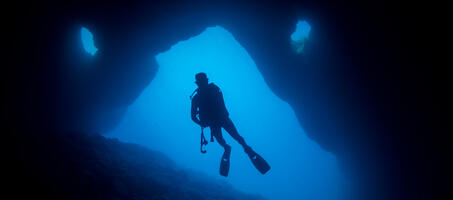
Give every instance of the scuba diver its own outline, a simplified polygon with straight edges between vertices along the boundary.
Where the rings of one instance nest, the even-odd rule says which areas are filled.
[[[194,122],[201,126],[201,152],[204,153],[207,151],[203,151],[202,147],[207,144],[203,134],[203,129],[209,126],[211,131],[211,142],[213,142],[213,136],[217,141],[225,150],[220,165],[220,175],[227,177],[229,171],[231,147],[227,144],[222,135],[221,128],[223,128],[242,146],[256,168],[263,174],[264,174],[271,168],[262,157],[252,150],[252,148],[246,144],[245,140],[239,134],[230,118],[224,102],[223,95],[219,87],[212,83],[208,83],[208,79],[206,73],[200,72],[202,73],[197,73],[195,77],[198,88],[194,91],[190,97],[192,101],[191,110],[191,117]]]

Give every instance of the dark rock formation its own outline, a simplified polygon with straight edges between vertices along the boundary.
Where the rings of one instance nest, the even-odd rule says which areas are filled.
[[[272,90],[279,96],[291,104],[307,134],[324,148],[338,156],[344,170],[356,182],[358,199],[435,199],[448,193],[447,174],[444,170],[447,148],[446,131],[439,126],[441,113],[444,108],[435,96],[444,84],[441,78],[433,81],[437,67],[427,62],[432,57],[425,51],[432,49],[424,39],[430,38],[429,30],[423,26],[434,22],[427,16],[420,16],[418,11],[428,9],[426,4],[418,5],[414,2],[409,5],[392,2],[365,3],[351,2],[326,3],[308,1],[294,2],[205,3],[190,1],[176,2],[118,3],[103,3],[94,1],[76,3],[42,2],[37,5],[24,4],[12,6],[12,23],[8,23],[7,37],[12,45],[7,48],[11,54],[7,59],[9,73],[5,80],[6,91],[5,116],[8,129],[20,127],[20,131],[11,132],[17,137],[30,132],[104,131],[114,126],[121,117],[124,110],[153,78],[157,65],[151,58],[177,42],[198,34],[207,26],[220,25],[229,30],[253,58]],[[304,55],[296,55],[289,46],[289,37],[299,18],[308,19],[313,29]],[[93,32],[99,52],[93,59],[85,54],[81,48],[78,29],[83,25]]]
[[[3,179],[7,183],[6,190],[14,194],[14,199],[40,198],[47,199],[161,199],[264,199],[257,196],[248,195],[235,190],[229,184],[210,178],[206,175],[186,170],[176,165],[160,152],[152,151],[138,145],[120,142],[115,139],[108,139],[97,134],[40,132],[39,134],[29,134],[25,137],[16,137],[9,141],[13,149],[8,149],[16,155],[10,159],[8,166],[20,167],[13,169],[15,174],[9,174],[11,179]]]

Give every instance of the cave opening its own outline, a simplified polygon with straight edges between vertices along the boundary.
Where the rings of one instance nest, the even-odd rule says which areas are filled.
[[[275,95],[269,88],[250,55],[235,39],[233,35],[221,26],[208,27],[199,35],[173,45],[170,49],[155,56],[159,68],[154,79],[129,107],[121,122],[106,136],[142,145],[160,151],[185,168],[202,172],[222,181],[226,181],[238,189],[248,193],[258,194],[270,199],[339,199],[343,190],[343,179],[334,155],[321,149],[317,144],[306,136],[290,105]],[[196,88],[194,77],[197,72],[206,72],[209,79],[221,88],[230,116],[239,132],[250,146],[268,161],[272,168],[266,175],[261,175],[253,166],[240,145],[223,130],[223,135],[228,144],[232,146],[230,174],[226,179],[218,175],[218,170],[223,148],[217,143],[208,143],[206,155],[199,152],[200,128],[190,120],[190,95]],[[308,37],[308,33],[304,32],[302,37]],[[209,135],[209,129],[205,129],[205,134]]]
[[[98,50],[96,46],[95,45],[93,35],[90,30],[85,27],[81,27],[80,34],[81,32],[81,39],[83,47],[85,51],[86,52],[92,56],[94,56]]]
[[[304,52],[305,43],[309,38],[309,37],[311,30],[311,25],[305,20],[298,20],[295,30],[291,35],[291,42],[295,51],[299,54]]]

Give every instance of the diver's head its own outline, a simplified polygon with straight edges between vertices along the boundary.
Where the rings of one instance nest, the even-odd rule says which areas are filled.
[[[208,84],[208,79],[206,74],[202,72],[198,73],[195,76],[196,81],[195,82],[198,86],[198,87],[202,88],[207,86]]]

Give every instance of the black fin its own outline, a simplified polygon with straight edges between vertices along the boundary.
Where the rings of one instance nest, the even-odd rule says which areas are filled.
[[[248,154],[253,164],[258,171],[260,171],[260,173],[264,174],[268,171],[270,170],[270,166],[260,155],[255,152]]]
[[[230,164],[230,154],[231,150],[226,150],[223,155],[222,158],[220,165],[220,174],[223,176],[227,177],[229,172]]]

